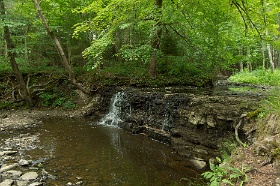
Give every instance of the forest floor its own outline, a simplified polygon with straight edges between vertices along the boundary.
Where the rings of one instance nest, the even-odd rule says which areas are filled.
[[[273,114],[271,113],[262,120],[260,121],[251,123],[244,127],[245,131],[251,132],[254,131],[254,134],[252,135],[251,144],[245,146],[237,148],[231,156],[230,162],[233,166],[238,168],[244,172],[246,172],[249,182],[245,185],[252,186],[280,186],[280,135],[280,125],[279,127],[280,119],[278,114]]]

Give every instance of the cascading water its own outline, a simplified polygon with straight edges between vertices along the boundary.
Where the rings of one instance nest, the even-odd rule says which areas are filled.
[[[120,115],[121,109],[121,105],[124,100],[124,97],[125,93],[123,92],[119,92],[114,95],[114,96],[111,100],[111,104],[109,112],[105,117],[103,117],[99,123],[100,125],[113,126],[117,127],[119,122],[121,121]]]

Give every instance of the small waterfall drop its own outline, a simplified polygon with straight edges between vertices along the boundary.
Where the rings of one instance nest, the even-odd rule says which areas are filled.
[[[161,129],[163,131],[168,131],[170,129],[170,125],[172,125],[172,117],[169,115],[171,114],[165,113],[164,118],[164,120],[162,124]]]
[[[121,121],[120,114],[121,109],[121,105],[124,100],[124,97],[125,93],[123,92],[119,92],[115,94],[113,98],[112,96],[111,103],[111,104],[109,112],[106,116],[101,119],[101,121],[97,124],[108,126],[113,126],[117,127],[119,122]]]

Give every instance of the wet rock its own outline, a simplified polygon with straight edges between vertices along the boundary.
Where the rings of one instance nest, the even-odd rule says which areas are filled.
[[[83,183],[83,181],[80,181],[75,184],[77,185],[82,185]]]
[[[14,179],[19,179],[19,178],[22,174],[22,172],[21,171],[13,170],[9,170],[11,171],[7,171],[6,174],[7,178]]]
[[[57,178],[57,177],[49,173],[43,169],[42,172],[43,178],[48,178],[54,180],[58,179]]]
[[[201,170],[205,168],[207,164],[206,162],[200,159],[192,159],[194,160],[190,160],[193,164],[196,169]]]
[[[21,159],[19,162],[19,165],[22,166],[28,166],[31,162],[30,161]]]
[[[26,173],[19,178],[22,180],[29,181],[34,180],[38,178],[38,174],[35,172],[28,172]]]
[[[15,163],[10,165],[5,165],[1,167],[0,172],[1,173],[5,172],[14,168],[19,165],[17,164],[19,163]]]
[[[17,153],[17,151],[2,151],[1,153],[0,151],[0,156],[7,155],[12,155]]]
[[[278,176],[275,180],[275,186],[280,186],[280,178]]]
[[[27,186],[28,185],[28,181],[18,180],[17,181],[17,186]]]
[[[73,186],[74,184],[70,182],[69,182],[65,185],[68,186]]]
[[[42,186],[44,184],[40,182],[35,182],[29,185],[30,186]]]
[[[4,181],[0,183],[0,186],[11,186],[14,182],[14,181],[10,179],[8,179],[4,180]]]
[[[140,89],[128,88],[124,90],[125,93],[116,106],[120,107],[118,115],[120,119],[118,126],[132,133],[144,133],[150,137],[160,141],[168,142],[179,154],[188,159],[195,159],[195,157],[199,157],[208,162],[209,159],[220,155],[217,149],[221,142],[234,132],[234,129],[242,114],[252,111],[259,102],[260,97],[256,96],[242,96],[218,94],[212,94],[212,90],[203,90],[208,94],[193,94],[184,89],[167,89],[169,92],[147,89]],[[245,136],[244,128],[240,128],[239,135]],[[104,105],[109,104],[110,100],[104,98]],[[105,98],[107,94],[100,95]],[[204,164],[197,167],[204,167]],[[245,120],[244,126],[247,124]]]

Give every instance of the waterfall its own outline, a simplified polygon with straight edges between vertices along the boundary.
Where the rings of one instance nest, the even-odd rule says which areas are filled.
[[[161,130],[166,131],[168,131],[170,129],[170,125],[172,125],[172,116],[171,118],[170,113],[165,113],[164,118],[162,125]]]
[[[115,94],[113,98],[112,96],[111,103],[109,113],[104,117],[101,120],[98,124],[103,125],[109,126],[113,126],[117,127],[119,122],[121,121],[120,116],[121,109],[121,105],[124,100],[124,97],[125,93],[123,92],[119,92]]]

